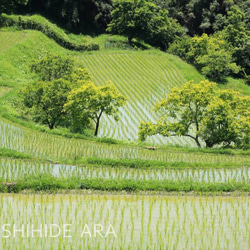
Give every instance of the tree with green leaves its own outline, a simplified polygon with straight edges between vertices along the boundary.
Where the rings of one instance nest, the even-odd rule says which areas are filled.
[[[37,122],[39,122],[43,124],[47,124],[50,129],[53,129],[55,126],[60,125],[65,118],[63,110],[64,104],[66,103],[68,94],[72,89],[72,83],[64,79],[60,79],[58,80],[37,82],[29,85],[24,88],[21,93],[22,95],[22,100],[25,106],[29,109],[33,119]]]
[[[240,47],[247,37],[247,33],[246,26],[244,22],[245,15],[244,14],[238,7],[234,6],[228,12],[227,25],[223,31],[224,33],[225,40],[230,43],[233,47]]]
[[[218,90],[216,83],[206,80],[196,84],[192,82],[187,83],[181,88],[174,88],[167,97],[155,105],[155,111],[160,112],[161,116],[156,123],[148,122],[141,122],[139,133],[140,140],[145,140],[147,136],[158,134],[168,137],[173,136],[183,136],[188,137],[195,141],[197,146],[201,147],[203,141],[207,147],[212,147],[216,145],[232,146],[232,145],[244,147],[250,138],[250,97],[242,95],[238,92],[230,90]]]
[[[242,67],[243,75],[247,79],[249,79],[250,71],[250,37],[250,33],[248,29],[247,28],[247,23],[245,23],[245,16],[244,12],[240,10],[237,6],[233,6],[228,12],[227,25],[223,30],[222,33],[224,36],[225,40],[228,44],[232,46],[233,50],[232,51],[233,59],[236,63]]]
[[[246,148],[250,147],[249,139],[250,140],[250,96],[243,96],[237,91],[229,89],[226,90],[218,90],[215,96],[211,100],[204,115],[201,125],[201,135],[202,139],[206,142],[207,147],[211,147],[223,143],[225,147],[229,146],[233,143],[237,147]]]
[[[119,34],[127,36],[130,44],[131,44],[133,38],[137,38],[145,41],[155,46],[158,46],[165,50],[169,45],[175,38],[177,34],[182,32],[181,26],[177,24],[177,22],[168,17],[168,13],[167,10],[163,10],[158,8],[155,4],[150,1],[146,0],[124,0],[120,1],[114,1],[114,9],[111,14],[111,21],[108,27],[107,31],[114,34]]]
[[[225,77],[231,74],[238,74],[240,70],[240,68],[237,64],[233,62],[232,53],[229,51],[223,49],[217,50],[215,48],[211,48],[206,52],[208,53],[202,56],[198,56],[196,59],[197,63],[201,68],[201,72],[205,75],[216,81],[220,81]]]
[[[177,43],[172,44],[169,49],[169,52],[180,56],[188,62],[193,64],[205,75],[209,77],[214,80],[219,81],[225,77],[231,74],[238,74],[241,68],[234,62],[233,55],[233,50],[231,45],[226,42],[222,34],[218,34],[209,36],[204,33],[202,36],[198,37],[180,39]]]
[[[78,123],[82,123],[87,124],[90,118],[95,124],[95,131],[94,135],[97,137],[101,118],[104,114],[111,116],[112,115],[118,121],[118,114],[119,108],[126,104],[126,97],[120,94],[116,88],[112,85],[108,84],[104,86],[97,87],[91,82],[82,85],[79,89],[73,89],[68,96],[68,100],[64,107],[64,108],[71,120],[72,126],[77,126]]]
[[[68,124],[63,108],[67,100],[68,95],[72,89],[80,87],[83,84],[92,79],[91,76],[85,68],[81,64],[75,65],[74,61],[70,58],[58,55],[47,54],[47,55],[34,62],[31,67],[32,71],[36,73],[40,81],[28,85],[21,91],[22,101],[24,105],[28,110],[34,120],[43,124],[47,124],[50,129],[53,129],[55,126]]]
[[[58,79],[64,79],[69,81],[73,83],[76,87],[82,85],[85,81],[89,81],[93,79],[92,78],[88,71],[84,68],[84,65],[79,63],[77,65],[75,62],[72,58],[65,56],[56,55],[52,54],[48,54],[39,59],[34,61],[31,66],[31,71],[37,74],[40,80],[43,81],[52,81]]]
[[[31,71],[35,72],[39,77],[41,81],[51,81],[57,79],[63,78],[67,78],[73,71],[74,67],[74,60],[68,57],[58,55],[48,54],[37,60],[31,65]]]

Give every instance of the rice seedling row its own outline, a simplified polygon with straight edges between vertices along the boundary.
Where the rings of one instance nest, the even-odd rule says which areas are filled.
[[[44,163],[37,163],[25,161],[18,159],[13,160],[11,159],[3,159],[2,157],[0,164],[0,178],[8,182],[15,181],[26,177],[30,175],[36,175],[45,174],[52,175],[59,178],[78,178],[82,180],[89,179],[93,179],[122,180],[126,179],[131,180],[130,179],[144,181],[155,180],[162,181],[166,180],[179,181],[191,181],[208,183],[221,182],[225,183],[234,181],[235,182],[250,182],[250,168],[222,169],[198,169],[194,170],[190,169],[185,170],[163,169],[152,169],[148,170],[144,169],[115,168],[105,167],[92,167],[88,166],[84,167],[64,165]]]
[[[178,161],[204,163],[238,163],[240,164],[249,163],[249,156],[238,155],[234,155],[191,153],[174,152],[167,150],[161,150],[151,151],[144,149],[146,148],[121,145],[112,145],[71,138],[67,138],[35,131],[18,126],[0,119],[0,148],[6,148],[15,150],[19,152],[23,152],[38,156],[45,157],[49,159],[60,160],[73,160],[88,157],[92,157],[116,159],[137,159],[152,160],[174,162]]]
[[[81,60],[94,77],[94,82],[98,85],[102,85],[109,80],[114,84],[122,94],[129,96],[128,105],[122,108],[120,114],[121,121],[117,123],[111,118],[107,117],[102,120],[102,124],[99,136],[116,137],[114,138],[135,140],[137,137],[138,128],[140,121],[148,119],[152,121],[155,121],[157,117],[152,111],[154,105],[156,101],[164,97],[169,91],[173,87],[179,86],[186,81],[181,74],[172,63],[169,63],[167,57],[161,56],[163,57],[147,54],[140,55],[131,53],[129,54],[105,54],[85,55],[78,58]],[[192,143],[188,138],[164,138],[160,136],[155,136],[148,139],[151,142],[164,144],[165,143]]]
[[[11,234],[10,238],[4,238],[8,233],[2,230],[0,232],[0,249],[7,249],[33,249],[35,244],[38,249],[50,249],[54,247],[62,249],[181,249],[250,249],[250,201],[249,197],[163,197],[134,195],[102,195],[94,194],[72,195],[54,195],[40,194],[18,195],[12,194],[10,195],[0,195],[0,219],[2,224],[10,224],[6,229],[10,230]],[[45,237],[44,225],[48,225],[48,232],[55,234],[59,231],[49,229],[50,224],[56,224],[62,231],[65,224],[69,225],[67,235],[72,237],[63,237],[63,232],[57,237]],[[94,229],[97,224],[103,225],[102,238],[99,234],[94,237]],[[42,232],[34,232],[31,238],[32,229],[27,226],[32,224],[34,229],[40,229]],[[105,236],[107,229],[111,225],[114,233]],[[14,237],[14,226],[21,232],[16,232]],[[90,232],[86,234],[86,224]],[[24,230],[25,237],[22,237],[22,230]]]

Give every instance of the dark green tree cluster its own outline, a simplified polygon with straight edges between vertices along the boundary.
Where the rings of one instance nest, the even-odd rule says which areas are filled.
[[[51,129],[60,126],[67,127],[73,132],[83,133],[86,128],[90,127],[93,122],[95,125],[95,136],[97,136],[101,118],[103,114],[111,115],[118,119],[118,109],[126,103],[126,98],[120,94],[113,85],[109,84],[101,87],[97,87],[91,82],[92,78],[83,65],[76,65],[72,59],[55,55],[49,54],[32,64],[32,71],[38,75],[39,81],[36,81],[32,84],[26,86],[21,92],[22,102],[34,121],[45,124]]]
[[[28,2],[28,0],[1,0],[0,3],[0,14],[5,13],[10,13],[14,11],[18,10],[18,6],[20,7],[22,5],[26,5]]]
[[[1,0],[0,7],[0,13],[3,12],[9,13],[16,11],[24,14],[39,13],[48,17],[55,22],[59,23],[70,30],[81,32],[89,30],[102,32],[106,30],[107,26],[110,22],[111,12],[115,7],[117,0],[83,0],[29,0]],[[177,20],[186,30],[190,36],[199,35],[205,32],[209,34],[223,29],[227,24],[227,13],[235,4],[244,14],[244,21],[249,30],[250,22],[250,4],[248,0],[214,0],[212,1],[206,0],[149,0],[147,2],[153,3],[162,11],[168,10],[168,16]],[[21,6],[20,4],[25,2],[28,3],[26,7]]]
[[[170,46],[169,52],[177,55],[184,59],[188,62],[194,64],[202,73],[215,80],[221,80],[226,76],[232,74],[237,74],[245,77],[248,83],[250,71],[250,33],[245,22],[245,14],[236,6],[232,6],[228,12],[225,21],[225,25],[223,29],[214,33],[215,34],[208,35],[204,33],[202,36],[186,37],[181,38]]]
[[[72,32],[79,32],[83,33],[88,32],[98,33],[104,32],[110,20],[110,15],[112,8],[112,0],[101,0],[103,1],[95,0],[53,0],[26,0],[27,4],[23,6],[19,4],[19,1],[26,1],[24,0],[0,0],[5,2],[4,7],[2,12],[9,14],[14,12],[20,14],[29,14],[38,13],[50,19]],[[0,8],[1,10],[1,3]]]
[[[199,35],[205,32],[205,33],[210,34],[223,29],[227,24],[227,16],[228,12],[233,6],[237,6],[243,12],[245,16],[244,21],[249,27],[250,9],[250,4],[248,0],[212,0],[214,1],[206,0],[153,0],[153,2],[159,6],[164,9],[168,9],[169,15],[173,18],[177,19],[180,23],[186,30],[188,34],[192,36]]]
[[[115,34],[119,34],[127,36],[130,44],[133,38],[137,38],[145,41],[150,44],[154,46],[159,47],[164,50],[174,41],[176,37],[182,33],[182,29],[180,25],[173,19],[168,17],[168,11],[158,8],[155,4],[150,1],[146,0],[119,0],[114,2],[114,9],[111,14],[111,21],[108,27],[107,31]]]

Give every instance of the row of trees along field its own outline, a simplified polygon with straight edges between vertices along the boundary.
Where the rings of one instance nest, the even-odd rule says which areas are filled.
[[[113,116],[117,121],[119,107],[126,105],[126,97],[120,94],[114,86],[110,83],[104,86],[97,87],[92,83],[92,79],[90,75],[82,65],[76,65],[71,58],[48,54],[31,65],[31,70],[36,73],[39,79],[32,84],[26,86],[21,92],[23,108],[26,114],[30,116],[35,121],[47,125],[51,129],[57,126],[67,127],[73,132],[84,133],[85,128],[90,128],[93,123],[95,124],[95,136],[97,136],[101,118],[104,114]]]
[[[142,40],[154,46],[179,56],[188,62],[196,66],[201,73],[214,80],[219,81],[223,81],[226,76],[230,75],[245,78],[249,85],[250,65],[250,24],[250,2],[247,0],[208,1],[188,0],[183,1],[169,0],[107,0],[103,1],[93,0],[79,1],[81,0],[18,0],[2,0],[0,4],[0,12],[26,14],[39,13],[48,17],[61,26],[71,32],[82,33],[95,34],[107,32],[114,34],[126,35],[130,44],[132,44],[132,39],[135,38]]]

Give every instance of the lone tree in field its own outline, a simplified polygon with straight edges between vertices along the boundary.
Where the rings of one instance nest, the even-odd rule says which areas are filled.
[[[34,121],[42,123],[48,125],[49,129],[54,129],[55,126],[60,125],[64,117],[63,107],[67,100],[68,93],[71,91],[72,87],[71,83],[69,81],[62,79],[58,79],[60,80],[56,80],[49,82],[47,81],[37,82],[31,85],[28,85],[22,92],[22,100],[25,106],[28,108],[31,115]]]
[[[118,112],[120,107],[126,104],[126,97],[120,94],[114,86],[110,84],[100,87],[96,87],[93,83],[89,82],[81,86],[80,88],[72,90],[68,97],[68,101],[64,107],[70,118],[73,126],[75,126],[79,123],[87,123],[90,118],[95,124],[95,131],[94,135],[97,137],[101,118],[103,114],[109,115],[113,115],[116,121],[118,118]]]
[[[201,141],[205,142],[207,148],[222,144],[225,146],[250,147],[250,97],[246,96],[242,96],[239,92],[231,90],[219,90],[214,82],[210,82],[206,80],[196,84],[192,82],[188,82],[181,88],[174,88],[168,96],[160,102],[156,104],[154,110],[161,113],[160,119],[154,124],[151,122],[141,122],[139,133],[140,140],[145,140],[147,136],[158,134],[168,137],[173,136],[185,136],[194,140],[199,148],[201,145]]]
[[[58,79],[64,79],[68,80],[72,82],[87,81],[92,79],[91,76],[84,67],[84,66],[80,64],[76,64],[74,60],[70,57],[47,53],[44,57],[33,62],[31,66],[31,71],[37,74],[40,80],[43,81],[52,81]]]
[[[31,67],[32,71],[36,73],[40,81],[35,82],[26,86],[21,92],[22,101],[24,105],[28,110],[33,119],[37,122],[48,125],[49,129],[54,129],[55,126],[61,125],[65,125],[68,123],[63,108],[67,100],[68,95],[73,88],[78,88],[87,81],[91,80],[91,76],[82,65],[74,65],[74,61],[71,58],[48,54],[44,57],[34,62]]]
[[[114,9],[111,14],[111,21],[108,27],[107,31],[115,34],[119,34],[124,35],[128,37],[129,44],[131,44],[133,38],[137,38],[145,41],[151,44],[151,45],[160,47],[165,50],[168,46],[175,38],[178,33],[182,33],[182,29],[180,25],[178,25],[176,21],[168,17],[168,13],[167,10],[162,10],[158,8],[155,4],[150,1],[146,0],[123,0],[119,1],[114,1]]]

